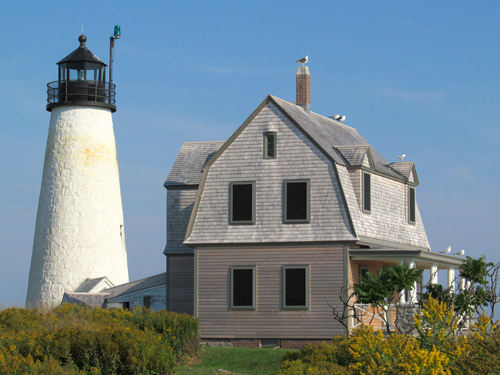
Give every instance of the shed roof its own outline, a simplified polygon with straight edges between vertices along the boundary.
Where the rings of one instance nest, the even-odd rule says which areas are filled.
[[[127,283],[103,290],[102,293],[108,293],[107,300],[126,294],[145,289],[164,284],[166,284],[166,272],[159,274]]]

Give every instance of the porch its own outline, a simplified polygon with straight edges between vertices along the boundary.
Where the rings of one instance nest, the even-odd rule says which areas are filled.
[[[371,325],[376,330],[385,329],[387,323],[400,329],[403,325],[412,324],[414,314],[418,312],[418,307],[424,287],[429,284],[442,284],[449,289],[464,288],[465,280],[459,278],[458,271],[464,260],[458,257],[424,250],[365,249],[349,249],[349,262],[348,279],[350,288],[355,284],[359,284],[364,274],[368,272],[375,274],[384,266],[407,263],[411,268],[415,267],[424,271],[423,278],[420,282],[416,282],[411,290],[406,290],[395,296],[391,304],[383,307],[374,308],[370,305],[355,303],[349,323],[349,331],[363,325]],[[446,272],[446,282],[439,279],[439,271]]]

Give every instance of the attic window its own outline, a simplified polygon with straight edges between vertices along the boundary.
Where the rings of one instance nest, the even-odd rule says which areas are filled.
[[[369,173],[363,172],[363,211],[368,213],[371,212],[371,176]]]
[[[255,220],[255,182],[236,182],[230,184],[230,224],[253,224]]]
[[[276,158],[276,133],[274,132],[268,132],[264,133],[264,158],[268,159],[272,158]]]
[[[309,223],[309,180],[303,180],[299,181],[284,181],[284,223]]]
[[[416,192],[414,187],[409,186],[408,189],[408,219],[409,223],[413,223],[413,225],[416,221],[416,203],[415,194]]]

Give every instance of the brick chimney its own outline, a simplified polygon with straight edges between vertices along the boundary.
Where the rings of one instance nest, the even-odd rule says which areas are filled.
[[[296,75],[296,104],[302,107],[306,112],[310,113],[310,74],[308,66],[302,65],[298,67]]]

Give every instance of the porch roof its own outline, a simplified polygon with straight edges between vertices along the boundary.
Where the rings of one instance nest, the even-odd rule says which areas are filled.
[[[466,260],[455,256],[431,252],[426,250],[385,249],[349,249],[349,256],[351,260],[369,260],[396,263],[403,261],[415,261],[419,268],[430,269],[432,265],[437,265],[439,269],[452,269],[458,268]]]

